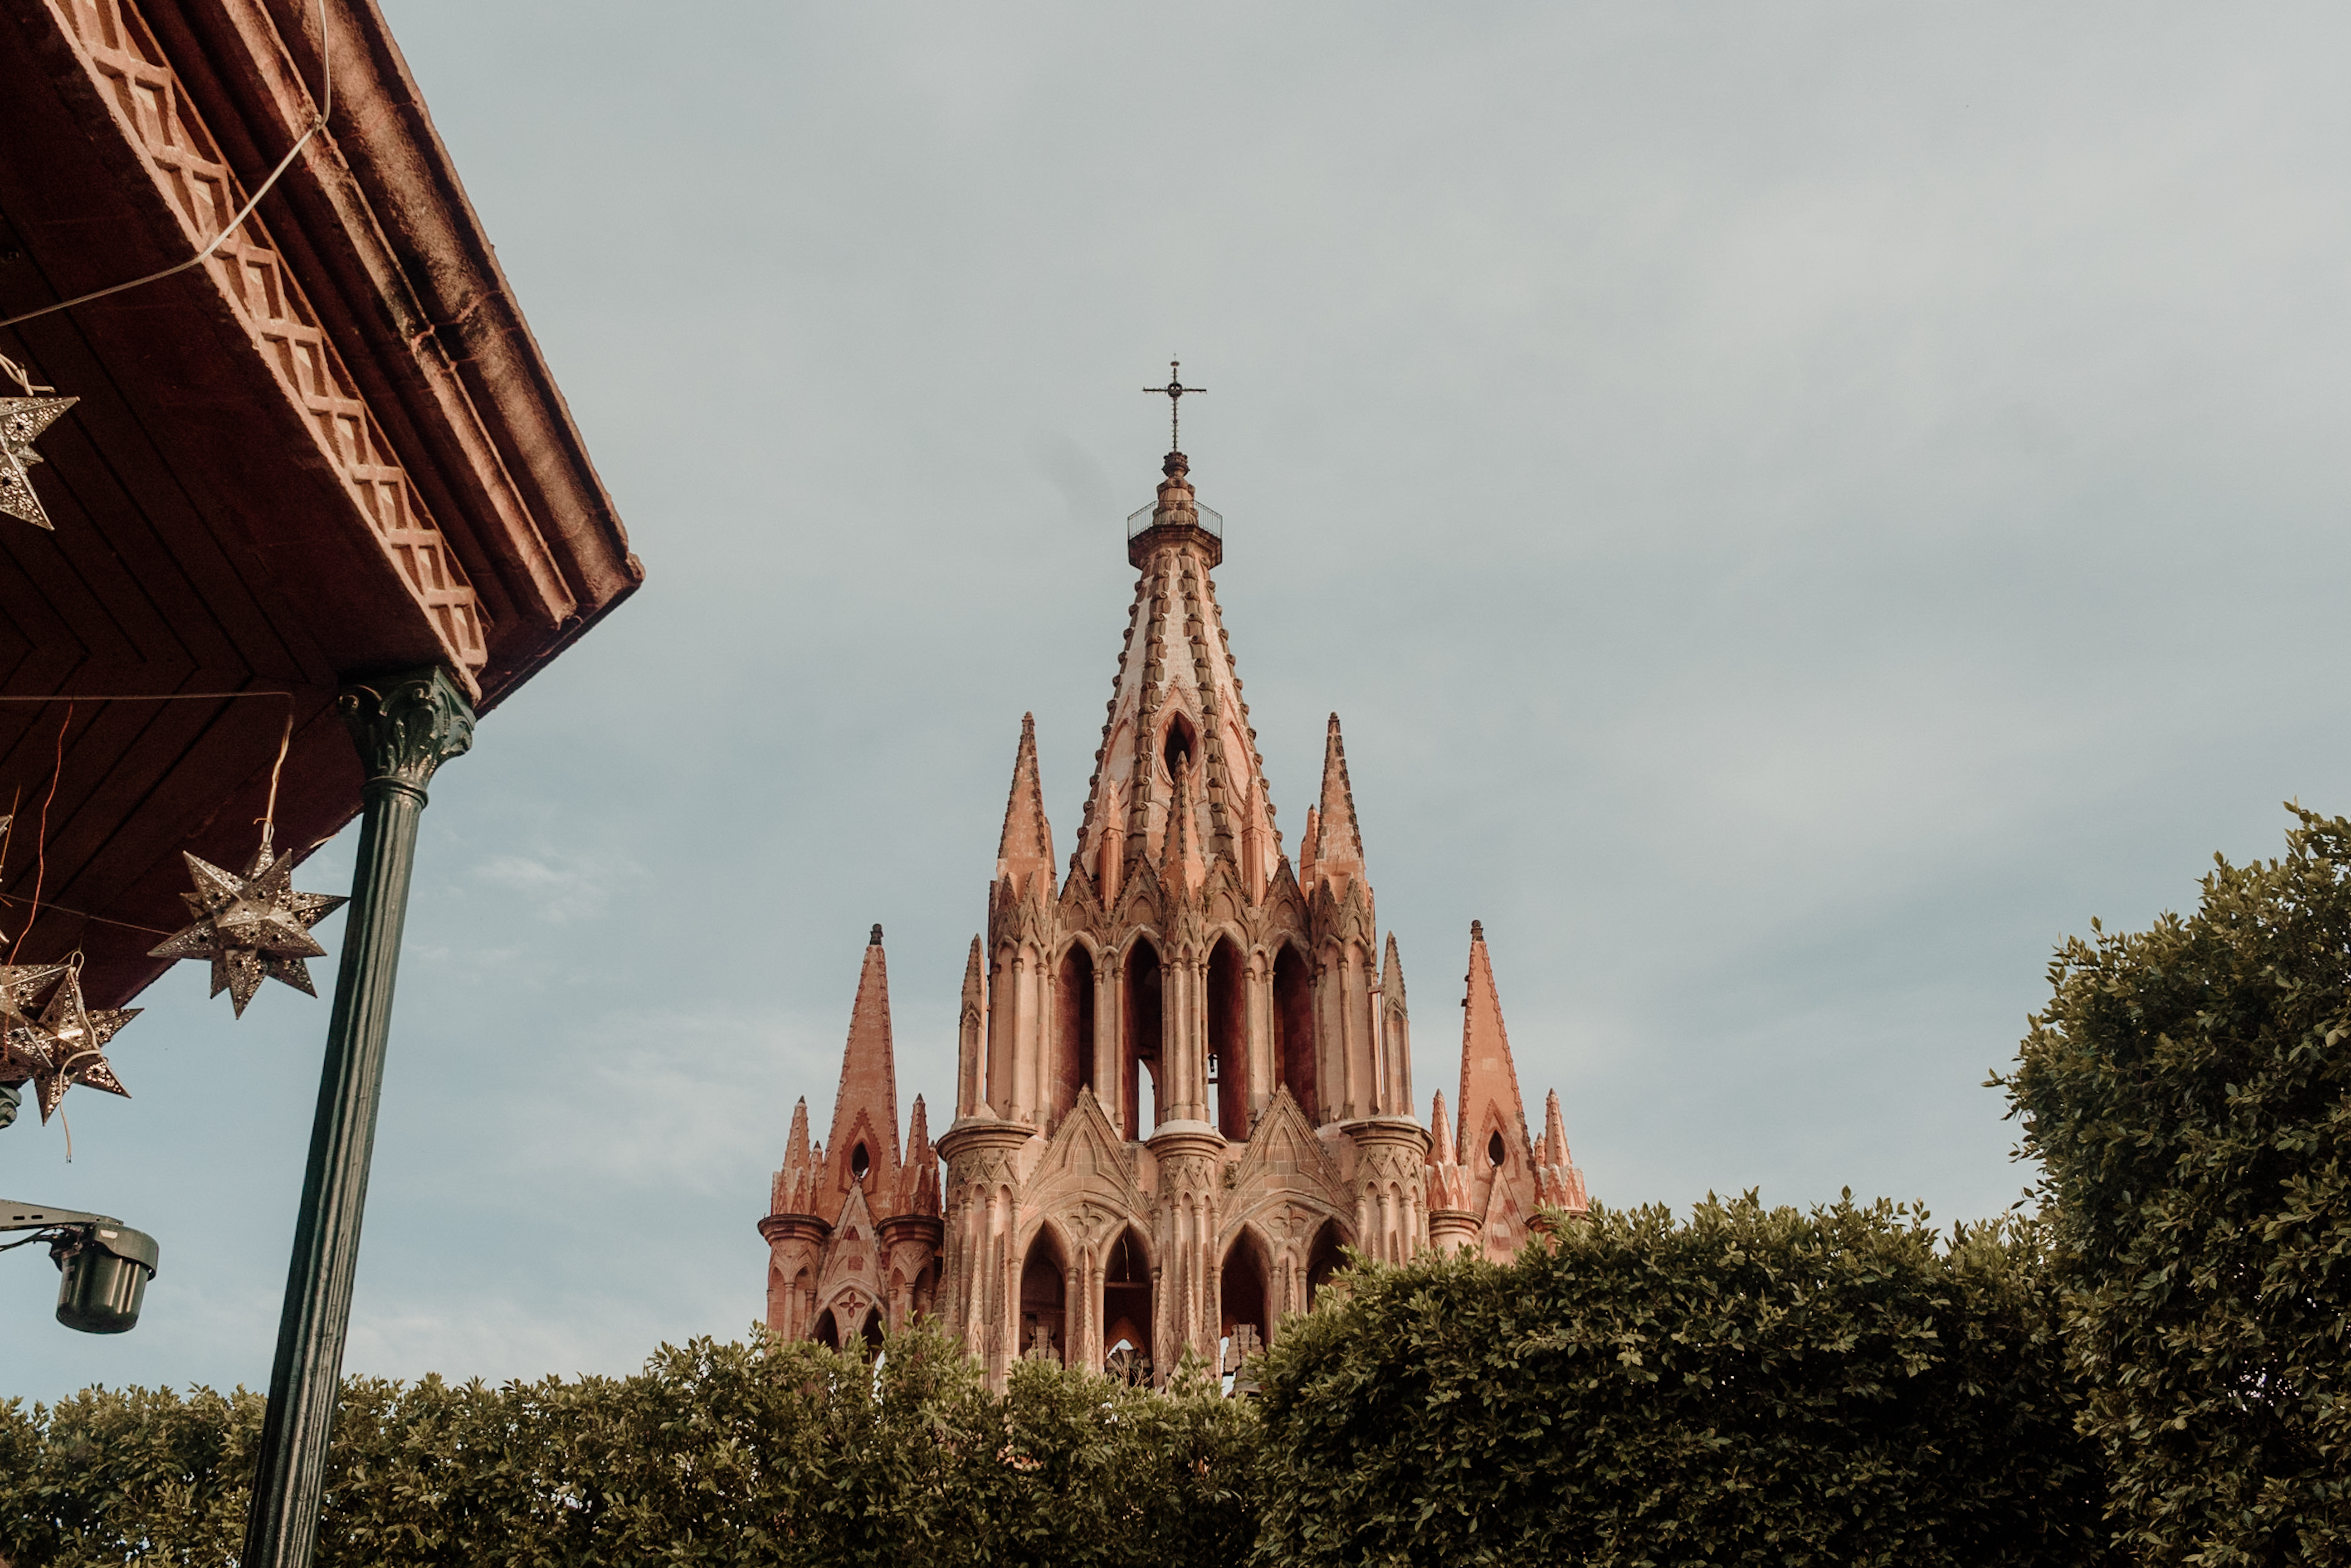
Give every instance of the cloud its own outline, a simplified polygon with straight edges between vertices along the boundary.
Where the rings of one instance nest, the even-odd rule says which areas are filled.
[[[493,855],[475,871],[475,881],[522,895],[536,920],[559,925],[592,920],[602,915],[610,904],[613,884],[631,881],[642,874],[640,868],[626,857],[615,854],[600,857],[542,851],[535,854],[502,853]]]

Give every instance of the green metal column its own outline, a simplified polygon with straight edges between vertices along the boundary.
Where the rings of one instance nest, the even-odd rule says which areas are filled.
[[[459,690],[438,668],[345,691],[340,704],[366,768],[361,832],[330,1018],[323,1073],[278,1337],[242,1568],[308,1568],[314,1551],[330,1432],[336,1410],[397,967],[418,830],[428,782],[440,764],[469,749],[475,716]]]

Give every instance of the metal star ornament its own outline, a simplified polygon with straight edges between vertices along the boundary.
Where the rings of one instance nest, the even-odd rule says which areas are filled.
[[[0,397],[0,511],[53,532],[53,527],[33,488],[29,476],[30,466],[43,460],[32,444],[60,414],[78,402],[78,397]]]
[[[183,895],[196,921],[151,951],[150,956],[172,959],[208,956],[212,959],[211,996],[228,990],[239,1018],[265,977],[273,978],[316,997],[305,959],[327,954],[308,931],[316,923],[349,901],[344,897],[295,892],[290,885],[293,854],[274,857],[266,836],[248,873],[241,876],[183,852],[196,891]]]
[[[68,969],[64,964],[23,966],[0,966],[0,1086],[20,1084],[51,1065],[49,1050],[36,1012],[36,997]]]
[[[128,1098],[128,1093],[103,1053],[106,1044],[141,1009],[89,1009],[85,1005],[77,970],[68,970],[34,1029],[37,1031],[48,1060],[31,1073],[44,1124],[52,1117],[68,1088],[79,1083]]]

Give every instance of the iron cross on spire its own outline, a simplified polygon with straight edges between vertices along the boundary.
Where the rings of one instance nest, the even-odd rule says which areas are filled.
[[[1205,392],[1206,387],[1186,387],[1180,382],[1180,361],[1171,360],[1171,380],[1167,386],[1141,389],[1150,395],[1167,395],[1170,399],[1171,424],[1171,450],[1180,450],[1179,430],[1180,398],[1185,394]]]

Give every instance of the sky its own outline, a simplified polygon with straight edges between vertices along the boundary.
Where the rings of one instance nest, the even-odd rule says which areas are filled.
[[[2278,853],[2291,800],[2351,810],[2345,624],[2351,106],[2338,81],[2351,16],[2322,5],[899,5],[381,1],[649,575],[642,591],[496,712],[432,787],[403,957],[346,1367],[387,1377],[626,1373],[665,1340],[740,1336],[763,1310],[762,1215],[797,1096],[825,1122],[868,926],[886,927],[902,1096],[952,1106],[955,1005],[990,874],[1022,713],[1033,711],[1056,843],[1071,847],[1133,588],[1120,524],[1157,483],[1165,403],[1140,395],[1181,356],[1193,479],[1228,524],[1217,589],[1290,847],[1318,788],[1324,716],[1340,713],[1372,878],[1411,984],[1416,1099],[1455,1083],[1468,922],[1483,919],[1531,1114],[1557,1088],[1575,1158],[1600,1201],[1919,1199],[1943,1222],[2001,1213],[2030,1181],[1997,1089],[2064,936],[2191,906],[2210,859]],[[274,986],[236,1022],[192,963],[153,986],[112,1054],[135,1099],[70,1095],[72,1139],[28,1116],[0,1138],[10,1196],[117,1214],[161,1239],[163,1264],[132,1334],[92,1339],[48,1322],[56,1279],[35,1248],[0,1260],[7,1393],[47,1401],[88,1385],[266,1384],[328,1006]],[[297,880],[347,892],[354,830]]]

